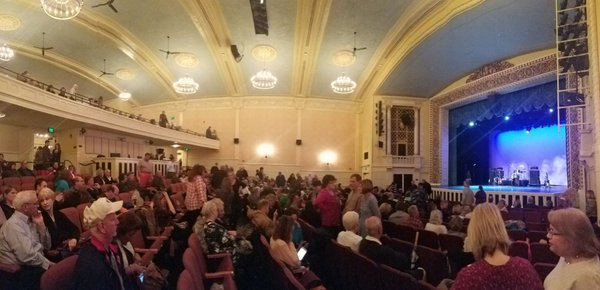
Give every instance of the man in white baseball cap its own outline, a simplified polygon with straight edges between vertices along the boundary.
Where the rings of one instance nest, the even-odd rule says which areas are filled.
[[[91,237],[90,241],[83,244],[80,253],[75,269],[72,289],[113,289],[126,290],[133,289],[133,283],[125,273],[118,246],[112,241],[116,235],[118,222],[116,213],[122,209],[123,201],[112,202],[106,198],[100,198],[84,209],[83,225],[91,231]]]

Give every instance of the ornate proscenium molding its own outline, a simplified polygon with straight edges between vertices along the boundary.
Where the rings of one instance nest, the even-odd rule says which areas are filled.
[[[556,73],[556,55],[552,54],[547,56],[522,64],[505,69],[479,78],[444,94],[432,98],[430,109],[430,135],[431,145],[430,149],[431,163],[431,179],[433,183],[440,183],[442,180],[441,140],[440,117],[440,109],[458,101],[463,101],[481,96],[496,91],[508,90],[508,89],[539,80]]]
[[[466,83],[470,83],[471,82],[492,74],[497,73],[504,70],[515,66],[511,63],[507,61],[497,61],[499,62],[494,62],[486,65],[477,70],[473,73],[467,78]]]

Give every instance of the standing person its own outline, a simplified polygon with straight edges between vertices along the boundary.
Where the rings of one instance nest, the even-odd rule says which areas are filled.
[[[51,159],[52,162],[58,162],[60,165],[61,160],[61,156],[62,150],[61,152],[61,147],[60,143],[55,143],[54,147],[51,153],[52,156]]]
[[[322,182],[323,189],[318,194],[314,202],[314,206],[320,211],[321,219],[321,226],[328,230],[332,235],[332,237],[337,237],[337,235],[340,230],[340,222],[341,208],[340,201],[336,193],[337,185],[337,181],[333,175],[328,174],[323,177]]]
[[[40,170],[44,169],[43,158],[42,146],[38,146],[34,155],[34,170]],[[1,167],[0,170],[1,172]]]
[[[377,200],[373,194],[373,185],[371,179],[365,179],[360,182],[360,186],[362,193],[360,204],[360,218],[361,236],[365,237],[367,233],[365,223],[366,219],[372,216],[376,216],[381,219],[381,214],[378,205]]]
[[[151,153],[145,153],[144,158],[139,161],[138,164],[138,178],[140,187],[146,187],[150,186],[152,180],[153,170],[153,166],[151,162],[150,161],[151,157]]]
[[[51,245],[50,235],[44,224],[42,216],[38,211],[38,202],[35,191],[30,190],[17,193],[13,203],[16,210],[12,216],[6,221],[0,230],[0,262],[7,264],[20,266],[20,271],[14,275],[21,290],[40,289],[40,280],[42,275],[53,263],[44,256],[44,250],[48,250]]]
[[[45,144],[41,151],[41,157],[43,165],[42,169],[43,168],[47,168],[52,165],[52,154],[49,147],[50,141],[46,139]]]
[[[207,187],[204,181],[204,177],[206,174],[206,170],[204,166],[196,164],[192,168],[188,173],[188,178],[186,184],[186,191],[185,204],[187,211],[184,216],[184,220],[188,222],[189,225],[193,225],[198,217],[201,213],[201,210],[204,204],[207,200]]]
[[[568,208],[548,212],[549,229],[547,236],[550,250],[560,257],[559,262],[546,278],[544,282],[544,286],[546,290],[560,290],[564,289],[577,290],[600,289],[600,262],[598,256],[600,252],[600,245],[594,234],[593,228],[587,216],[580,210],[573,208]]]
[[[79,259],[77,260],[72,280],[72,290],[104,290],[108,289],[123,290],[129,290],[134,289],[133,284],[126,272],[124,268],[124,263],[118,245],[113,242],[117,234],[117,227],[119,222],[115,213],[122,208],[123,201],[111,202],[105,198],[100,198],[89,206],[85,208],[83,215],[83,222],[86,228],[89,228],[91,233],[91,239],[83,244],[80,251]]]
[[[159,116],[159,122],[158,122],[160,127],[167,127],[168,123],[169,123],[167,117],[164,110],[163,110]]]
[[[177,167],[175,162],[175,158],[173,154],[170,154],[169,156],[169,160],[167,164],[166,171],[167,172],[166,175],[167,178],[172,179],[176,177],[177,175]]]
[[[466,241],[475,258],[476,262],[470,266],[462,269],[459,273],[452,288],[454,290],[469,290],[476,289],[487,290],[498,289],[529,290],[542,290],[543,287],[538,275],[530,262],[522,258],[508,256],[510,241],[503,221],[499,211],[493,203],[484,203],[475,207],[472,220],[469,224],[467,234],[469,239]]]
[[[479,204],[487,202],[487,195],[484,190],[482,185],[479,185],[477,193],[476,192],[474,196],[476,205],[477,204]]]
[[[360,202],[362,194],[361,185],[361,176],[358,174],[352,174],[349,181],[349,187],[351,191],[346,201],[342,214],[344,214],[349,211],[354,211],[358,213],[360,212]],[[362,225],[362,221],[361,224]]]
[[[468,182],[465,182],[463,183],[464,187],[462,193],[462,197],[461,204],[463,205],[467,205],[471,206],[475,204],[474,192],[471,190]]]

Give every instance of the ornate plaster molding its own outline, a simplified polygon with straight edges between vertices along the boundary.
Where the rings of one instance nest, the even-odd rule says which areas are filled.
[[[499,62],[494,62],[486,65],[477,70],[473,73],[467,78],[466,83],[468,83],[489,75],[500,72],[506,69],[510,68],[514,66],[515,65],[507,61],[497,61]]]

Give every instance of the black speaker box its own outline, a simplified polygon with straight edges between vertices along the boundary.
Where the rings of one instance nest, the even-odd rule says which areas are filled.
[[[234,144],[239,144],[239,138],[234,138],[233,141]]]
[[[302,140],[301,139],[297,139],[296,141],[296,145],[299,145],[297,146],[302,145]]]

